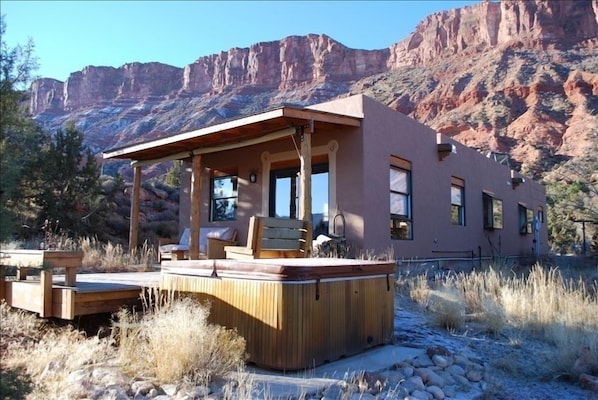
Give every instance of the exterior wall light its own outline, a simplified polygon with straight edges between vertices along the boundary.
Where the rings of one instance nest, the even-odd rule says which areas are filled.
[[[436,139],[438,156],[440,162],[445,158],[451,154],[456,154],[457,152],[456,146],[454,144],[445,142],[447,139],[441,134],[437,132]]]
[[[256,183],[257,181],[257,173],[255,172],[251,172],[249,175],[249,182],[252,183]]]

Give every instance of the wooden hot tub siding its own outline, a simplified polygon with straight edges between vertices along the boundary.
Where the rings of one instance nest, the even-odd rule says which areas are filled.
[[[182,274],[179,268],[176,273],[162,269],[160,289],[189,293],[202,302],[207,301],[211,302],[210,321],[236,330],[246,339],[249,361],[263,367],[281,370],[299,370],[313,367],[361,352],[366,349],[392,341],[394,314],[394,282],[392,273],[303,280],[286,280],[252,279],[251,273],[247,273],[247,279],[194,274],[190,275]]]

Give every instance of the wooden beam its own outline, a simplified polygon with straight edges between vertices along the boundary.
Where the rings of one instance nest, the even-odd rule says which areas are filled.
[[[199,243],[201,220],[201,155],[193,155],[192,160],[191,187],[190,194],[190,232],[189,255],[189,259],[195,260],[199,258],[200,253],[199,248]]]
[[[40,275],[41,298],[40,311],[40,317],[45,318],[52,317],[52,281],[53,279],[52,268],[48,268],[46,269],[42,269]]]
[[[346,126],[359,127],[361,126],[361,119],[364,117],[359,117],[340,114],[313,109],[305,108],[307,109],[299,109],[288,107],[284,107],[284,117],[303,119],[307,121],[311,121],[312,127],[314,122],[315,121]]]
[[[140,205],[141,176],[141,167],[135,165],[134,170],[134,175],[133,190],[131,194],[130,226],[129,241],[129,252],[133,251],[137,248],[138,242],[139,219]]]
[[[299,219],[307,220],[311,225],[312,217],[312,196],[311,179],[312,175],[311,160],[312,156],[311,151],[311,135],[313,132],[313,120],[308,129],[301,128],[301,151],[300,160],[301,164],[300,169],[300,215]]]
[[[290,136],[295,133],[295,127],[283,129],[263,136],[222,145],[205,147],[192,150],[193,155],[198,155],[207,154],[236,149],[253,145],[267,142]],[[133,166],[138,166],[151,165],[156,163],[183,159],[189,156],[189,152],[185,151],[159,158],[160,159],[142,160],[131,161]]]

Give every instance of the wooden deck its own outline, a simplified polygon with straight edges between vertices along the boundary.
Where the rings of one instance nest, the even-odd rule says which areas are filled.
[[[394,287],[393,276],[396,266],[391,262],[321,258],[281,258],[277,259],[233,260],[228,259],[167,261],[162,262],[160,271],[148,272],[76,274],[53,275],[52,270],[59,267],[42,266],[37,277],[18,274],[10,279],[0,279],[1,296],[10,306],[38,313],[42,317],[72,320],[79,316],[115,312],[124,307],[141,306],[141,296],[145,288],[179,292],[211,304],[210,321],[237,331],[246,339],[249,361],[259,366],[280,370],[299,370],[312,367],[358,353],[372,347],[389,343],[393,336],[394,310]],[[23,268],[35,268],[34,262]]]
[[[76,274],[76,286],[65,286],[65,275],[52,276],[52,282],[49,286],[45,281],[43,274],[38,277],[29,277],[23,280],[11,279],[1,281],[3,297],[9,306],[34,312],[45,318],[53,317],[68,320],[72,320],[79,316],[117,311],[123,307],[140,306],[140,294],[144,288],[159,287],[160,272],[133,272],[129,273],[110,273]]]

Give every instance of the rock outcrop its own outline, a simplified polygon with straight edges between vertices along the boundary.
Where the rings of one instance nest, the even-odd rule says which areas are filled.
[[[291,36],[278,41],[258,43],[246,48],[235,48],[212,55],[203,57],[183,68],[179,68],[159,63],[136,63],[126,64],[119,68],[86,66],[82,71],[72,73],[64,83],[48,78],[37,80],[32,84],[30,110],[35,115],[49,110],[68,112],[90,106],[112,103],[125,104],[129,101],[157,97],[163,98],[216,95],[229,88],[252,86],[257,90],[262,89],[288,91],[305,85],[330,81],[352,81],[386,71],[389,50],[360,50],[350,49],[325,35],[308,35],[304,36]]]
[[[572,43],[587,40],[594,41],[598,36],[598,3],[590,1],[555,1],[533,0],[513,1],[508,0],[498,2],[484,1],[476,5],[432,14],[425,19],[416,27],[416,31],[407,38],[391,46],[390,51],[389,68],[405,66],[426,65],[441,61],[444,57],[464,52],[474,53],[493,47],[511,44],[517,42],[526,47],[542,49],[551,46],[566,46]]]
[[[96,152],[135,141],[145,140],[196,128],[211,123],[283,104],[307,105],[354,93],[365,93],[414,118],[481,151],[509,152],[524,172],[539,175],[560,159],[553,156],[574,157],[596,145],[598,120],[598,2],[591,0],[562,1],[558,0],[485,1],[471,6],[435,13],[425,18],[411,35],[386,49],[374,50],[351,49],[325,35],[290,36],[277,41],[257,43],[247,48],[236,48],[201,57],[183,68],[157,63],[129,63],[118,68],[89,66],[70,75],[66,82],[45,78],[35,81],[31,87],[30,108],[32,115],[49,130],[61,127],[67,120],[75,120],[85,134],[87,144]]]

